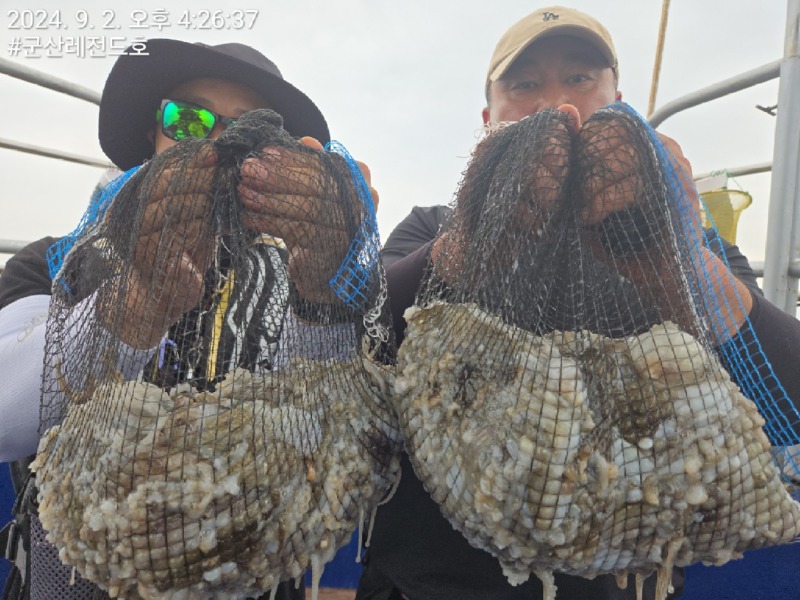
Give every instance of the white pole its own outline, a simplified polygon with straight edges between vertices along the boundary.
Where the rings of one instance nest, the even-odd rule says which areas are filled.
[[[798,298],[798,277],[790,273],[790,268],[796,265],[800,256],[800,62],[799,46],[800,36],[800,0],[788,0],[784,57],[781,63],[772,175],[763,284],[765,297],[789,314],[795,315]]]

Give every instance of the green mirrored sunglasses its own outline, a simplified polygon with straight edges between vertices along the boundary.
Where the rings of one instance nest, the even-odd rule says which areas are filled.
[[[190,137],[203,139],[209,136],[217,123],[221,123],[225,127],[235,123],[237,119],[217,114],[208,109],[194,103],[164,99],[156,113],[157,120],[161,125],[162,132],[169,138],[178,141]]]

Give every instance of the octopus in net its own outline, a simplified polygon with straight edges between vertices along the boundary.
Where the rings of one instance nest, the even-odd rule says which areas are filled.
[[[237,369],[212,391],[198,391],[183,383],[169,391],[141,382],[108,381],[100,385],[86,402],[70,405],[64,421],[45,432],[34,464],[39,490],[40,518],[63,561],[116,597],[152,599],[216,599],[255,596],[276,588],[280,581],[301,577],[308,568],[314,569],[314,592],[323,567],[378,504],[398,475],[400,439],[395,415],[386,402],[391,373],[368,358],[345,361],[294,361],[286,371],[259,374]]]
[[[613,339],[586,331],[550,333],[538,336],[507,323],[472,304],[433,303],[406,311],[407,333],[399,352],[393,396],[407,450],[417,474],[452,525],[476,547],[494,554],[511,584],[523,583],[533,573],[543,580],[546,600],[555,598],[553,570],[589,578],[611,572],[626,580],[628,573],[636,574],[640,585],[645,575],[658,571],[657,599],[666,598],[671,568],[699,562],[721,564],[740,556],[744,550],[788,542],[800,533],[800,509],[782,483],[756,406],[740,392],[715,357],[693,337],[670,322],[660,323],[637,335]]]

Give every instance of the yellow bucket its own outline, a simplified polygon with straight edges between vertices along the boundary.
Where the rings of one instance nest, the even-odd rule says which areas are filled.
[[[750,194],[741,190],[729,189],[719,189],[700,194],[703,227],[712,227],[712,221],[717,228],[720,236],[730,243],[735,244],[738,222],[741,212],[753,202]]]

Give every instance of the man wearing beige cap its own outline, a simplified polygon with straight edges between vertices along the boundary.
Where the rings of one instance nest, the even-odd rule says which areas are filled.
[[[486,82],[487,107],[483,112],[484,124],[518,120],[546,108],[557,108],[568,103],[576,108],[583,121],[599,108],[622,97],[617,90],[618,72],[617,56],[609,33],[599,22],[587,15],[572,9],[557,7],[549,7],[534,12],[516,23],[500,39],[491,59]]]
[[[502,122],[515,121],[547,108],[560,108],[576,115],[578,126],[600,107],[622,98],[617,86],[619,71],[616,52],[610,34],[603,25],[590,16],[573,9],[555,6],[537,10],[511,26],[500,39],[491,58],[484,91],[488,103],[482,114],[484,125],[489,128]],[[383,250],[384,261],[387,266],[432,239],[449,213],[447,207],[440,206],[435,208],[415,207],[411,214],[398,225],[386,241]],[[670,138],[662,137],[674,154],[683,160],[679,147]]]
[[[451,526],[415,474],[407,455],[403,454],[403,474],[395,495],[378,510],[356,600],[454,600],[534,600],[543,596],[542,583],[534,576],[515,588],[506,579],[497,560],[487,552],[474,548]],[[592,17],[569,8],[549,7],[535,11],[512,26],[500,40],[491,59],[485,85],[487,106],[483,111],[483,123],[490,129],[503,122],[516,121],[545,109],[558,109],[572,114],[578,126],[600,108],[622,98],[617,89],[619,71],[616,52],[608,31]],[[402,318],[405,309],[412,305],[424,271],[441,259],[437,242],[432,242],[439,224],[431,222],[447,212],[416,210],[390,237],[384,249],[388,287],[397,340],[402,343],[405,324]],[[800,340],[797,322],[763,300],[749,264],[736,247],[727,245],[722,250],[737,279],[722,294],[738,293],[745,311],[761,310],[760,321],[771,329],[792,330],[793,339]],[[613,575],[600,576],[592,580],[556,573],[557,600],[619,600],[636,598],[636,586],[631,575],[626,589],[620,589]],[[586,217],[591,224],[626,206],[620,194],[610,208],[590,207]],[[685,170],[690,182],[691,169],[675,142],[663,136],[664,143],[674,154],[678,167]],[[644,587],[644,599],[655,598],[655,577],[649,577]],[[672,598],[680,597],[682,585],[681,572],[674,573]],[[791,397],[800,395],[791,377],[784,378],[780,381],[792,383]],[[709,261],[727,267],[718,256],[710,252]],[[731,314],[740,326],[746,314]]]
[[[488,127],[507,121],[516,121],[546,108],[560,108],[573,112],[572,106],[578,111],[579,124],[599,108],[622,97],[617,88],[619,73],[616,52],[610,34],[603,25],[590,16],[570,8],[554,6],[537,10],[512,25],[500,39],[491,58],[484,91],[488,103],[482,114],[484,125]],[[384,262],[387,266],[432,239],[449,214],[448,206],[415,207],[411,214],[395,228],[383,246]]]

